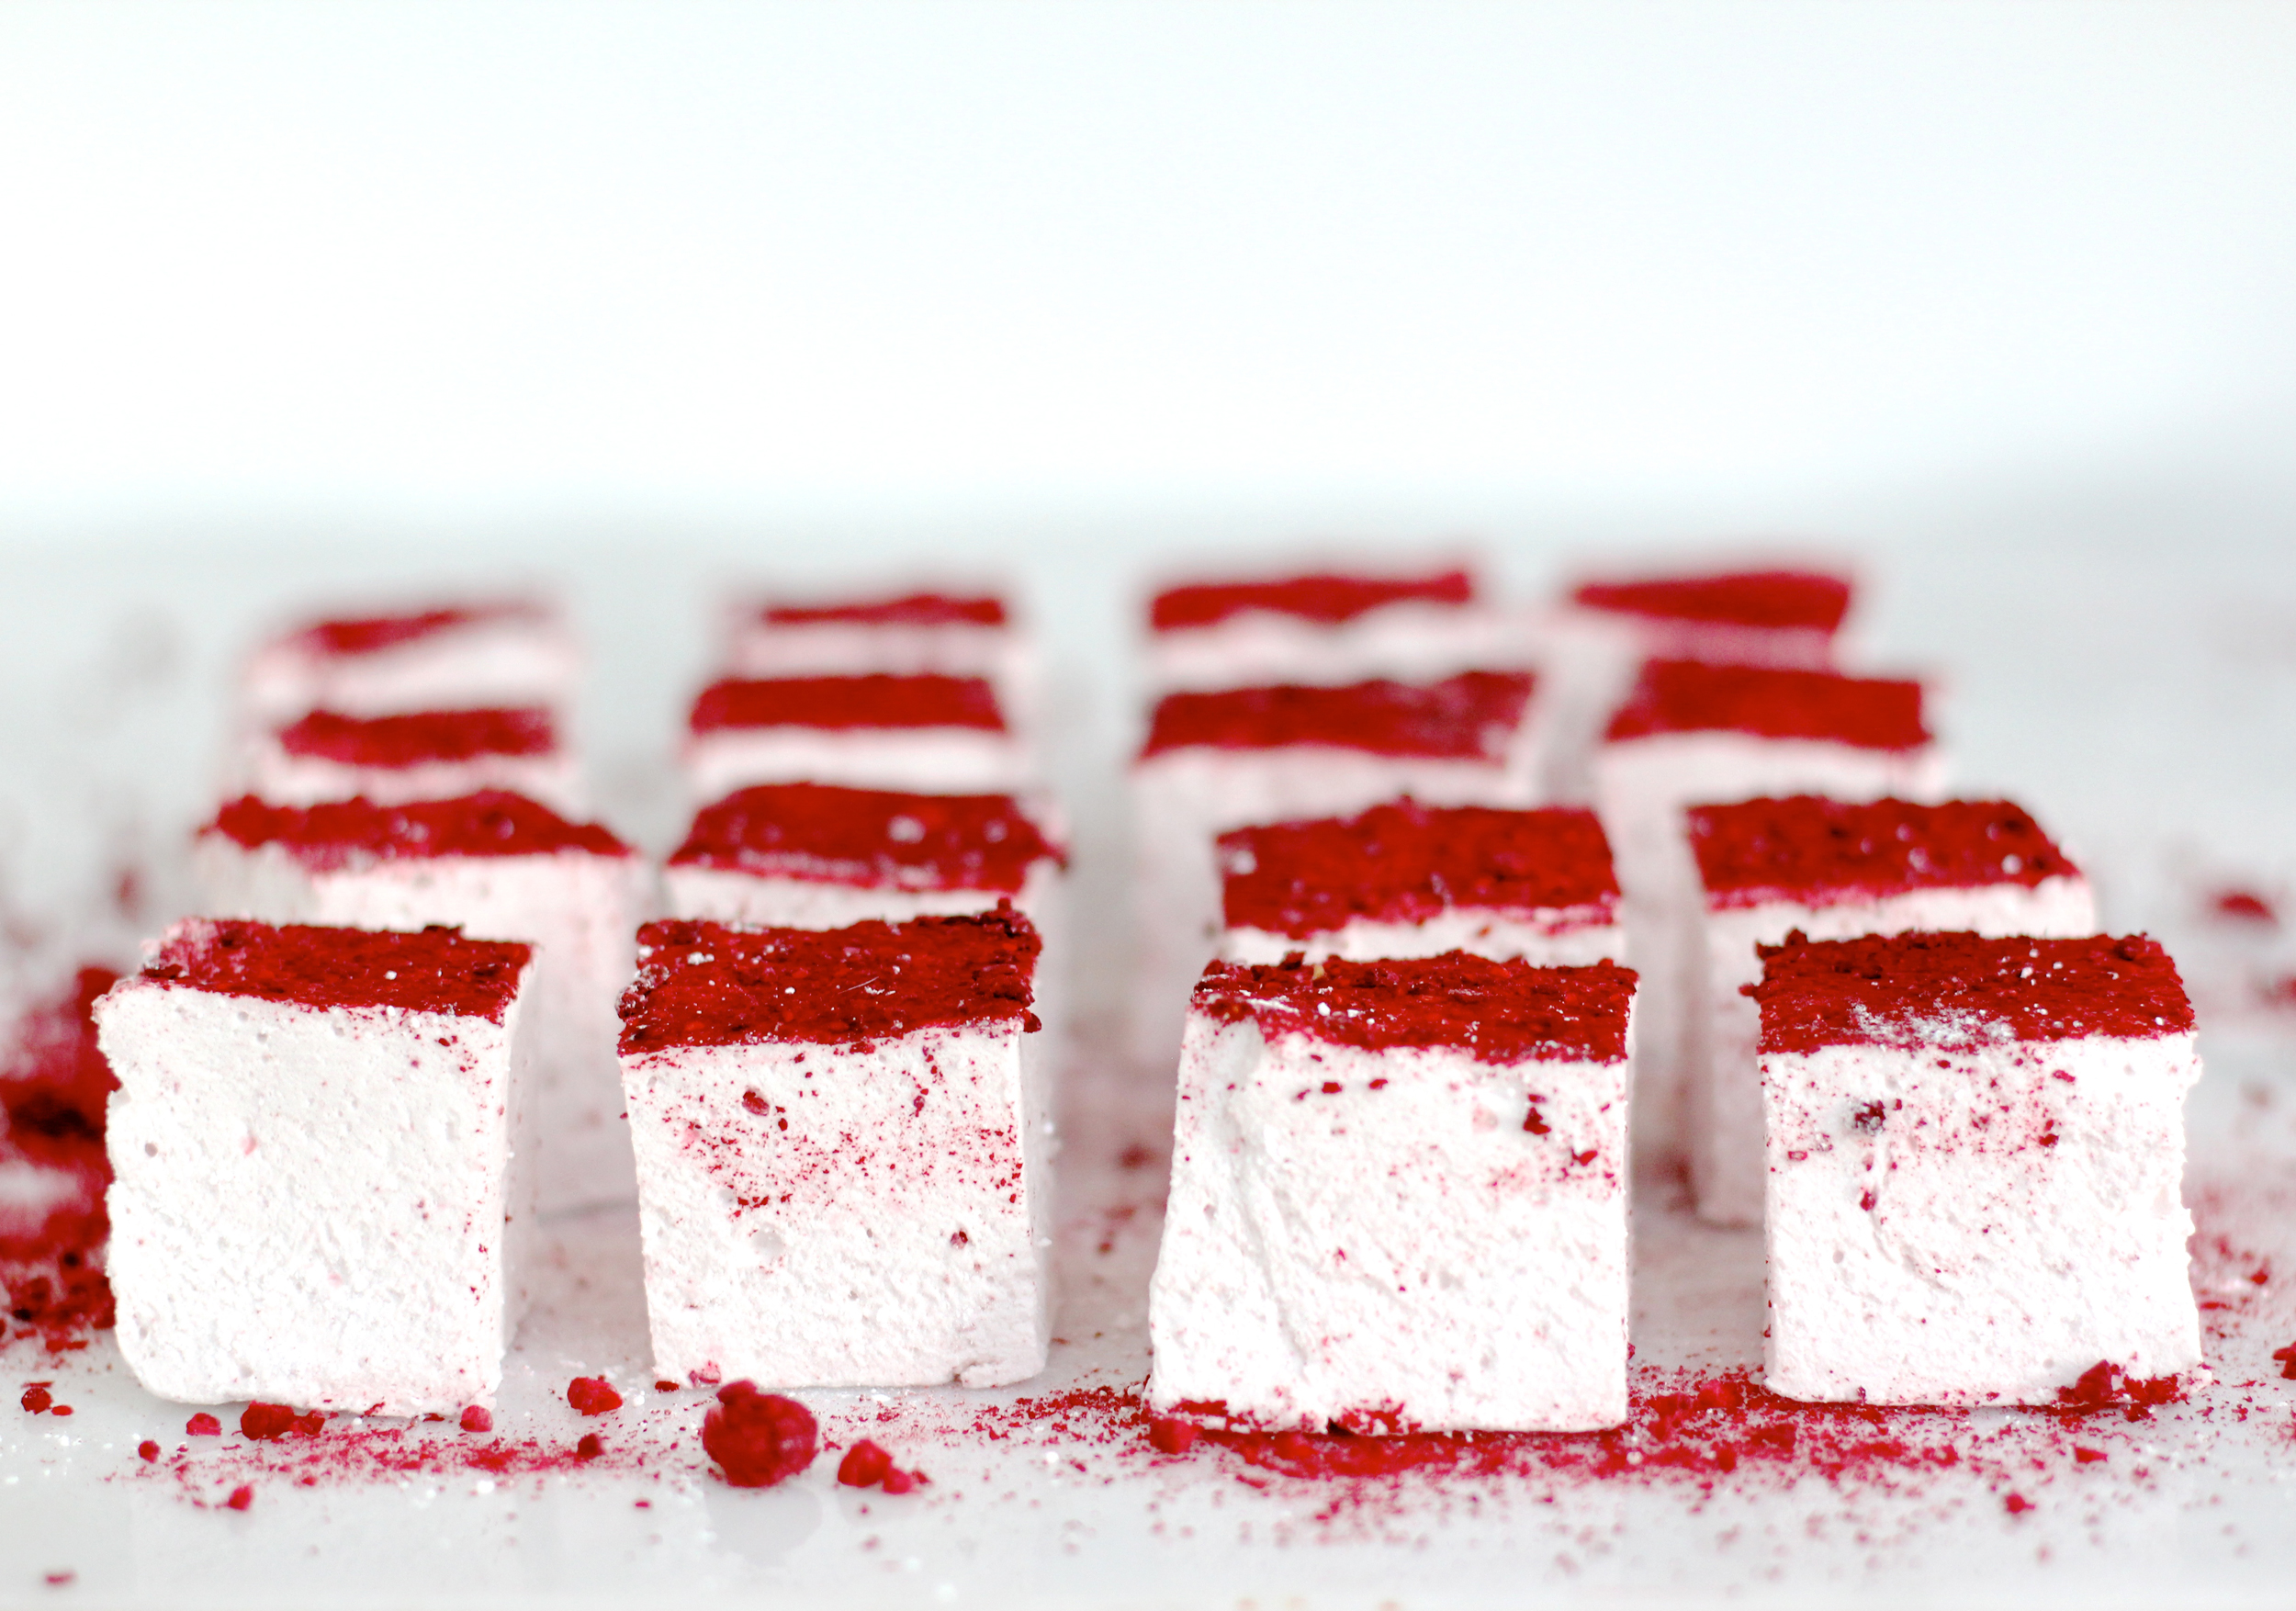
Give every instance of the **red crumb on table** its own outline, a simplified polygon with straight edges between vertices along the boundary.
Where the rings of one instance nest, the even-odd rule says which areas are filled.
[[[1593,813],[1581,809],[1503,810],[1482,807],[1427,807],[1409,799],[1373,807],[1351,817],[1291,822],[1232,830],[1219,839],[1226,923],[1302,938],[1340,929],[1355,918],[1414,924],[1458,907],[1569,915],[1576,926],[1614,921],[1619,894],[1608,842]]]
[[[836,1479],[840,1485],[861,1488],[879,1486],[888,1494],[905,1494],[928,1481],[921,1472],[895,1468],[889,1451],[865,1437],[854,1444],[839,1462]]]
[[[104,1143],[107,1102],[116,1082],[97,1044],[92,1016],[94,1004],[119,977],[110,968],[81,966],[55,994],[35,1003],[13,1027],[11,1041],[0,1059],[0,1167],[32,1200],[8,1213],[0,1226],[0,1288],[6,1303],[0,1336],[39,1336],[51,1353],[84,1348],[94,1332],[112,1326],[115,1309],[103,1265],[109,1227],[105,1196],[113,1176]]]
[[[1981,1036],[2004,1030],[2022,1042],[2056,1041],[2099,1036],[2149,1039],[2191,1031],[2194,1015],[2174,963],[2158,942],[2144,936],[2057,939],[1987,938],[1966,932],[1919,933],[1811,942],[1795,933],[1779,946],[1759,946],[1766,974],[1746,991],[1761,1004],[1762,1052],[1806,1053],[1832,1044],[1942,1045],[1947,1038]]]
[[[621,998],[624,1055],[682,1047],[784,1040],[835,1044],[896,1036],[925,1027],[1020,1020],[1025,1030],[1036,1030],[1030,981],[1041,941],[1025,918],[1002,906],[996,913],[922,918],[894,925],[873,920],[834,930],[745,929],[708,922],[658,921],[640,928],[637,977]]]
[[[2077,870],[2024,810],[2006,801],[1956,801],[1929,806],[1892,799],[1859,803],[1799,796],[1694,807],[1686,813],[1689,838],[1710,906],[1732,907],[1837,893],[1870,897],[1900,894],[1918,889],[2012,884],[2032,887],[2051,877],[2077,877]]]
[[[1006,724],[993,687],[985,679],[931,673],[901,674],[873,673],[861,675],[721,680],[702,690],[689,715],[689,729],[696,735],[718,730],[788,727],[835,730],[951,728],[1004,731]]]
[[[74,1408],[68,1404],[55,1404],[51,1412],[52,1415],[62,1417],[69,1417],[74,1414]]]
[[[1669,620],[1753,628],[1816,630],[1829,635],[1840,629],[1851,598],[1851,583],[1840,577],[1814,572],[1777,569],[1581,583],[1571,591],[1571,601],[1581,608]]]
[[[680,1384],[665,1379],[657,1380],[654,1385],[656,1391],[662,1392],[675,1392],[680,1391]]]
[[[323,1412],[313,1411],[298,1414],[291,1406],[275,1403],[253,1403],[242,1414],[240,1427],[242,1435],[252,1439],[267,1440],[279,1438],[290,1433],[315,1437],[322,1432],[327,1416]]]
[[[762,1392],[749,1380],[739,1380],[721,1388],[704,1417],[702,1433],[703,1448],[719,1466],[726,1481],[736,1487],[772,1486],[805,1470],[814,1459],[817,1447],[817,1424],[805,1405],[781,1395]]]
[[[242,1484],[232,1491],[225,1502],[229,1509],[243,1512],[251,1507],[253,1498],[253,1486]]]
[[[623,1403],[621,1395],[602,1377],[577,1378],[570,1380],[567,1391],[568,1403],[583,1416],[597,1416],[619,1408]]]
[[[605,1452],[602,1438],[596,1433],[588,1433],[580,1437],[575,1449],[575,1458],[583,1461],[591,1461],[601,1458]]]
[[[371,654],[468,625],[509,619],[539,619],[543,612],[532,603],[508,603],[484,605],[446,607],[389,615],[324,620],[299,630],[287,640],[310,653],[332,657]]]
[[[363,717],[317,710],[277,730],[276,739],[288,755],[353,766],[390,770],[474,760],[488,756],[545,756],[558,748],[551,712],[540,706],[420,712]]]
[[[1000,628],[1007,624],[1007,610],[1002,599],[993,595],[951,595],[929,591],[889,597],[802,604],[787,603],[767,605],[758,612],[758,618],[767,625],[848,625],[911,626],[967,625]]]
[[[76,1581],[76,1572],[70,1570],[51,1571],[44,1574],[43,1581],[48,1586],[58,1587],[70,1585]]]
[[[1475,598],[1474,580],[1466,569],[1453,569],[1420,576],[1382,577],[1319,573],[1258,580],[1192,583],[1167,588],[1154,595],[1149,611],[1152,628],[1158,632],[1210,626],[1247,612],[1264,612],[1331,625],[1339,625],[1382,606],[1411,602],[1454,607],[1469,605]]]
[[[1167,693],[1154,707],[1142,758],[1178,749],[1265,749],[1296,746],[1322,746],[1384,755],[1486,762],[1501,760],[1522,720],[1536,681],[1529,672],[1469,671],[1430,684],[1379,680],[1340,686],[1288,685]]]
[[[1915,681],[1856,678],[1832,672],[1683,660],[1655,660],[1645,663],[1634,688],[1613,718],[1606,736],[1613,742],[1671,733],[1732,731],[1765,738],[1831,741],[1866,749],[1905,750],[1926,745],[1930,736],[1922,720],[1922,685]]]
[[[490,1411],[483,1407],[475,1405],[467,1407],[462,1413],[458,1423],[463,1432],[478,1434],[490,1432],[493,1425],[492,1417]]]
[[[2033,1508],[2032,1503],[2018,1493],[2009,1493],[2003,1501],[2004,1509],[2012,1515],[2021,1514]]]
[[[802,783],[749,786],[700,810],[670,865],[717,868],[795,880],[907,889],[976,889],[1018,896],[1035,862],[1060,855],[1014,798],[1007,795],[928,795]]]
[[[574,823],[523,794],[488,789],[456,798],[383,806],[360,798],[304,806],[275,806],[250,794],[227,803],[203,833],[224,837],[248,850],[278,845],[304,867],[332,872],[377,860],[542,855],[568,851],[607,856],[630,856],[631,849],[601,825]]]
[[[387,1007],[403,1010],[480,1017],[500,1024],[515,995],[533,951],[524,943],[467,940],[459,930],[437,926],[410,932],[267,924],[249,919],[192,918],[178,925],[141,971],[139,979],[225,994],[293,1002],[317,1008]]]
[[[161,1453],[160,1445],[154,1440],[145,1439],[138,1445],[138,1456],[146,1462],[156,1462]]]
[[[2099,1361],[2083,1373],[2073,1386],[2058,1390],[2057,1414],[2086,1414],[2110,1408],[2122,1408],[2129,1420],[2148,1419],[2153,1408],[2180,1400],[2185,1393],[2185,1382],[2176,1375],[2149,1378],[2131,1377],[2110,1361]]]
[[[1628,1010],[1638,975],[1607,961],[1585,968],[1539,968],[1519,959],[1498,961],[1457,952],[1439,956],[1370,963],[1330,959],[1310,967],[1297,954],[1276,965],[1209,964],[1195,988],[1194,1008],[1226,1023],[1255,1020],[1266,1037],[1304,1033],[1334,1043],[1368,1049],[1443,1046],[1465,1050],[1482,1062],[1501,1064],[1559,1059],[1614,1062],[1625,1057]]]
[[[212,1414],[202,1412],[190,1416],[185,1427],[187,1435],[197,1436],[220,1436],[222,1429],[220,1421]]]
[[[52,1403],[52,1396],[49,1387],[44,1384],[34,1384],[26,1388],[20,1398],[21,1408],[28,1413],[36,1414],[49,1412]]]
[[[2273,904],[2253,890],[2234,887],[2219,890],[2209,900],[2209,910],[2218,918],[2268,927],[2278,925],[2278,915]]]

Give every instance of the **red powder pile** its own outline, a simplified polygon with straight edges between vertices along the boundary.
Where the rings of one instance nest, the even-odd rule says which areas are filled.
[[[1710,905],[1739,908],[1774,900],[1850,896],[1878,898],[1919,889],[2012,884],[2032,888],[2047,878],[2077,875],[2077,870],[2025,811],[2006,801],[1956,801],[1932,805],[1889,799],[1860,803],[1798,796],[1693,807],[1686,815],[1689,838]]]
[[[113,1300],[102,1268],[108,1231],[105,1197],[112,1176],[104,1143],[107,1102],[117,1084],[96,1044],[92,1006],[119,977],[107,968],[90,966],[79,969],[68,986],[21,1020],[0,1067],[0,1107],[7,1121],[0,1143],[0,1168],[39,1183],[39,1207],[12,1209],[0,1217],[0,1289],[6,1289],[7,1335],[39,1335],[52,1353],[84,1346],[91,1333],[113,1325]]]

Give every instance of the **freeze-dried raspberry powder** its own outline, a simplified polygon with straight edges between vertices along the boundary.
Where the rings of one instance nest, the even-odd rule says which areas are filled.
[[[783,1396],[760,1391],[752,1381],[745,1380],[723,1386],[704,1417],[701,1437],[705,1451],[720,1467],[726,1481],[736,1487],[771,1486],[804,1471],[815,1458],[817,1447],[817,1424],[805,1405]]]

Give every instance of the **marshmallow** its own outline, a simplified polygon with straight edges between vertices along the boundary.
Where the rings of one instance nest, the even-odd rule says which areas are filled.
[[[690,714],[684,760],[694,796],[710,801],[750,784],[810,781],[865,788],[925,793],[998,793],[1024,787],[1034,771],[1026,746],[1007,725],[993,686],[984,679],[937,674],[875,674],[720,680],[699,693]]]
[[[242,675],[245,704],[252,714],[276,725],[317,709],[367,715],[436,709],[540,706],[562,712],[570,706],[580,670],[580,654],[570,632],[554,608],[531,600],[453,605],[393,615],[320,621],[265,643],[250,657]]]
[[[1527,659],[1513,621],[1482,600],[1472,574],[1455,569],[1418,575],[1311,574],[1263,580],[1198,582],[1166,588],[1150,601],[1147,653],[1149,682],[1159,690],[1236,688],[1280,683],[1345,683],[1382,677],[1424,682],[1474,668],[1524,664]]]
[[[729,623],[725,663],[732,675],[748,679],[879,673],[900,675],[931,674],[988,680],[1007,711],[1026,719],[1041,706],[1041,670],[1034,646],[1004,597],[993,591],[954,593],[923,591],[831,599],[782,597],[737,608]]]
[[[291,723],[251,733],[242,744],[242,781],[247,792],[281,805],[307,805],[361,796],[380,804],[459,797],[490,789],[523,794],[563,812],[580,812],[583,794],[575,754],[561,744],[557,722],[546,707],[455,708],[361,717],[316,709]]]

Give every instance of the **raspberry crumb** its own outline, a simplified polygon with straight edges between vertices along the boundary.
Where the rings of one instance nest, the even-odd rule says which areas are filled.
[[[569,1404],[584,1416],[600,1415],[619,1408],[623,1403],[621,1396],[602,1377],[585,1378],[578,1377],[569,1381],[567,1395]]]
[[[1161,1453],[1176,1456],[1187,1453],[1198,1439],[1199,1430],[1193,1423],[1176,1417],[1155,1417],[1151,1421],[1149,1436],[1152,1447]]]
[[[2284,1379],[2296,1380],[2296,1344],[2272,1351],[2270,1358],[2281,1364],[2281,1375]]]
[[[603,1454],[604,1450],[602,1439],[594,1432],[583,1436],[577,1444],[575,1453],[577,1458],[583,1460],[595,1459]]]
[[[54,1587],[68,1586],[76,1581],[76,1571],[67,1570],[49,1572],[44,1574],[44,1581],[47,1585]]]
[[[190,1436],[219,1436],[222,1430],[220,1423],[213,1414],[202,1412],[190,1417],[186,1425],[186,1434]]]
[[[21,1406],[26,1412],[36,1414],[49,1411],[52,1403],[52,1396],[47,1386],[35,1384],[25,1389],[21,1398]]]
[[[2088,1464],[2105,1460],[2107,1456],[2104,1450],[2077,1446],[2073,1448],[2077,1464]]]
[[[2012,1515],[2021,1514],[2033,1508],[2032,1503],[2018,1493],[2010,1493],[2004,1500],[2005,1509]]]
[[[462,1413],[459,1423],[463,1431],[472,1433],[484,1433],[492,1431],[492,1419],[490,1412],[483,1407],[473,1405],[466,1408]]]
[[[291,1432],[308,1436],[319,1436],[326,1418],[323,1413],[315,1411],[298,1415],[290,1406],[274,1403],[255,1403],[250,1404],[241,1416],[240,1428],[244,1436],[258,1440],[276,1439]]]
[[[56,1404],[50,1413],[56,1417],[70,1417],[74,1412],[73,1407],[67,1404]]]
[[[703,1446],[732,1486],[753,1487],[773,1485],[803,1471],[816,1457],[818,1429],[814,1416],[803,1404],[783,1396],[761,1392],[751,1380],[743,1380],[726,1385],[717,1392],[718,1403],[706,1412],[702,1429]]]
[[[842,1485],[865,1488],[882,1482],[893,1470],[891,1458],[888,1452],[872,1440],[862,1438],[849,1450],[839,1463],[836,1480]]]
[[[674,1392],[680,1391],[680,1386],[677,1382],[667,1380],[658,1380],[654,1384],[655,1390],[663,1392]]]
[[[156,1462],[161,1452],[159,1444],[154,1440],[146,1439],[140,1444],[138,1449],[139,1456],[147,1462]]]
[[[882,1486],[884,1493],[896,1495],[907,1493],[926,1480],[920,1473],[895,1470],[888,1470],[883,1480]]]
[[[228,1507],[236,1511],[245,1511],[252,1505],[253,1492],[251,1485],[242,1484],[233,1490],[226,1502]]]

